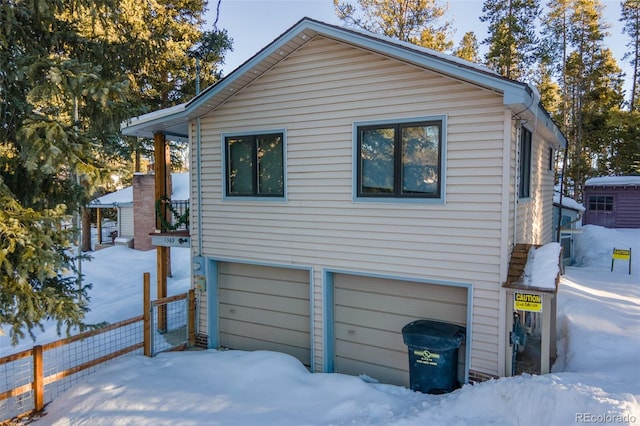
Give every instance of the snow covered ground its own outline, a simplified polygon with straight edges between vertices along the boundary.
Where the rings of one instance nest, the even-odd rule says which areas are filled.
[[[424,395],[402,387],[373,383],[361,378],[337,374],[309,373],[295,358],[274,352],[206,351],[161,354],[157,357],[129,356],[104,367],[51,403],[37,424],[56,425],[373,425],[562,425],[588,423],[640,424],[640,229],[612,230],[589,225],[577,237],[577,265],[566,269],[558,296],[558,358],[550,374],[538,376],[525,375],[468,385],[447,395]],[[94,283],[89,321],[116,321],[140,314],[142,307],[142,272],[155,272],[155,252],[140,252],[121,247],[113,247],[94,253],[95,260],[83,267],[88,281]],[[172,249],[174,278],[168,284],[170,294],[182,293],[189,287],[188,250]],[[614,247],[634,250],[632,275],[628,275],[628,261],[617,261],[611,273],[611,252]],[[1,338],[0,355],[15,352],[20,348],[7,348],[7,338]],[[38,343],[57,339],[51,331],[38,336]]]

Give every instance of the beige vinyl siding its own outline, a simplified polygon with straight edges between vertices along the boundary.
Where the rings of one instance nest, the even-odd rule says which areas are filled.
[[[520,199],[518,204],[517,243],[544,244],[552,241],[553,199],[553,188],[554,172],[548,170],[549,144],[539,133],[532,132],[531,175],[531,196],[527,199]]]
[[[243,264],[220,262],[218,268],[218,282],[220,334],[220,346],[243,350],[271,350],[287,353],[297,358],[306,365],[310,365],[311,356],[310,313],[310,287],[308,271]]]
[[[134,237],[134,210],[132,206],[130,207],[120,207],[120,212],[119,235],[117,236],[124,237]]]
[[[500,247],[504,109],[500,94],[321,37],[311,41],[208,115],[202,118],[202,159],[203,255],[251,261],[307,265],[317,270],[330,268],[471,284],[482,299],[474,303],[474,343],[483,344],[472,353],[471,368],[490,374],[497,374]],[[352,183],[353,122],[414,118],[446,116],[446,204],[419,204],[352,201]],[[246,201],[222,197],[221,133],[286,129],[286,201]],[[322,342],[322,309],[315,309],[315,342]],[[322,276],[316,274],[313,294],[322,298]],[[322,347],[317,345],[315,363],[322,366]]]
[[[467,290],[464,288],[350,275],[336,274],[334,278],[335,354],[335,372],[357,375],[364,374],[386,383],[409,386],[408,358],[407,347],[404,343],[401,331],[404,326],[414,320],[428,318],[466,326],[467,298]],[[458,355],[461,361],[459,379],[464,381],[464,346]]]

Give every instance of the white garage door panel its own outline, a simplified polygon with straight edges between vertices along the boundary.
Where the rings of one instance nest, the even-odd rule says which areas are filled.
[[[398,375],[399,376],[409,375],[407,371],[402,371],[391,368],[358,361],[349,359],[344,359],[340,360],[341,366],[347,371],[367,371],[366,375],[384,383],[392,384],[397,382]]]
[[[265,310],[235,305],[220,304],[219,310],[220,318],[231,320],[238,320],[246,322],[287,329],[291,329],[295,331],[308,332],[309,328],[309,316],[300,315],[298,320],[292,320],[292,314],[281,312],[263,312]]]
[[[274,268],[283,272],[282,278],[264,277],[255,277],[244,275],[240,275],[220,274],[225,276],[225,284],[231,288],[240,291],[247,291],[259,293],[265,293],[265,289],[270,294],[277,296],[283,296],[308,300],[309,294],[308,284],[303,285],[298,281],[288,281],[291,279],[296,279],[309,280],[309,275],[305,271],[300,277],[298,273],[291,276],[288,270],[281,268]],[[278,281],[278,286],[273,286],[269,284],[274,281]],[[255,274],[260,272],[252,268],[252,270]]]
[[[221,332],[226,331],[230,331],[239,336],[251,337],[257,340],[270,341],[294,347],[304,348],[309,346],[309,333],[304,331],[299,331],[275,327],[260,324],[224,319],[220,319],[220,328]]]
[[[370,327],[359,327],[351,325],[347,325],[342,323],[336,323],[334,329],[334,335],[337,340],[349,341],[354,343],[367,344],[372,346],[384,348],[395,347],[401,347],[404,345],[402,335],[396,331],[390,331],[368,328]]]
[[[342,358],[387,368],[393,368],[402,371],[408,372],[408,358],[407,351],[399,351],[391,349],[376,347],[375,350],[370,350],[366,352],[362,352],[362,345],[347,341],[336,341],[336,352],[341,354],[338,359]]]
[[[335,368],[336,372],[356,375],[365,374],[383,382],[405,386],[409,386],[409,372],[407,346],[403,343],[402,328],[411,321],[424,318],[453,323],[464,326],[467,318],[467,288],[339,274],[334,277],[334,304]],[[459,358],[464,362],[464,355]]]
[[[310,352],[308,348],[299,348],[270,341],[259,340],[254,338],[247,338],[242,336],[230,335],[227,340],[230,347],[241,348],[248,351],[263,350],[285,353],[295,357],[305,365],[310,365]]]
[[[363,292],[340,289],[336,289],[335,294],[336,308],[345,307],[344,312],[347,316],[345,320],[356,324],[367,320],[371,321],[371,315],[389,315],[389,313],[397,313],[404,322],[408,316],[417,319],[424,318],[425,312],[425,300],[429,300],[430,318],[437,318],[441,321],[456,323],[461,318],[466,319],[466,303],[444,303],[438,300],[428,299],[417,297],[399,297],[376,293],[369,293],[371,297],[362,297]],[[400,330],[407,322],[397,324],[388,324]],[[393,314],[390,315],[388,321],[393,322]],[[457,300],[460,295],[454,295],[452,300]]]
[[[243,350],[271,350],[287,353],[294,356],[309,366],[311,345],[310,322],[310,293],[309,272],[304,270],[229,263],[220,263],[218,269],[218,300],[220,344],[226,347]]]
[[[219,300],[221,305],[244,306],[269,310],[275,312],[285,312],[289,314],[300,315],[308,317],[310,309],[309,305],[308,294],[306,300],[260,293],[256,293],[232,290],[221,288],[219,292]],[[263,290],[270,286],[263,285]]]

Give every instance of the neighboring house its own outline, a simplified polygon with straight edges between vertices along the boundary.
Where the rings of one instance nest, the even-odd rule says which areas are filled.
[[[95,249],[99,249],[106,245],[112,244],[117,237],[119,242],[133,247],[134,231],[133,185],[110,193],[92,200],[87,207],[98,210],[97,219],[97,227],[98,237]],[[110,223],[116,227],[111,226],[106,226],[104,220],[105,214],[104,209],[116,209],[116,219],[115,224]]]
[[[607,176],[588,179],[585,183],[584,190],[584,204],[586,208],[583,223],[597,225],[609,228],[640,228],[640,176]]]
[[[560,211],[562,215],[560,223],[561,227],[560,231],[560,241],[563,252],[563,261],[564,265],[572,265],[575,260],[574,245],[574,237],[575,233],[579,232],[579,228],[582,223],[582,215],[586,208],[570,197],[565,196],[561,197],[559,192],[555,192],[553,200],[553,229],[554,241],[557,241],[558,233],[557,234]]]
[[[538,93],[526,84],[506,79],[480,66],[409,44],[304,18],[229,75],[187,103],[132,119],[123,125],[123,134],[191,141],[191,242],[194,259],[194,284],[198,297],[198,337],[204,345],[248,350],[265,349],[290,353],[315,371],[365,374],[386,383],[409,384],[407,351],[400,329],[412,320],[424,318],[466,326],[466,342],[460,351],[459,381],[511,374],[509,336],[512,313],[507,311],[505,284],[512,250],[516,243],[543,244],[552,241],[553,179],[550,156],[567,142],[541,105]]]
[[[134,174],[133,185],[94,199],[89,203],[88,208],[103,209],[115,208],[117,212],[117,221],[114,238],[116,244],[124,244],[139,250],[148,250],[153,248],[150,234],[156,230],[156,214],[154,184],[154,176],[150,174]],[[188,206],[189,196],[189,173],[176,173],[171,175],[172,202],[183,210]],[[99,220],[98,227],[98,234],[102,236],[98,241],[98,248],[104,243],[111,244],[112,240],[110,236],[102,232],[102,227],[101,215],[98,215]],[[109,227],[107,234],[112,231]]]

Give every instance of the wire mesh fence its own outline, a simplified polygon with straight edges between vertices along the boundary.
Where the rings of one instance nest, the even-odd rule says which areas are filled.
[[[132,353],[142,353],[143,343],[143,316],[134,318],[40,346],[0,359],[0,423],[40,408],[74,385],[82,378],[93,372],[107,362],[121,356]]]
[[[128,354],[143,354],[151,356],[164,351],[181,349],[195,345],[195,294],[193,290],[188,293],[152,301],[148,297],[148,277],[146,279],[145,305],[148,309],[148,315],[143,315],[43,345],[39,345],[28,350],[0,358],[0,425],[10,420],[42,409],[45,405],[76,384],[83,378],[112,360]]]
[[[106,327],[103,331],[83,333],[82,337],[74,337],[61,343],[56,342],[43,346],[44,403],[46,404],[74,385],[82,378],[90,374],[110,360],[129,353],[142,353],[143,343],[143,327],[142,316],[141,316]]]
[[[187,345],[189,338],[188,317],[189,301],[188,294],[157,300],[151,303],[151,322],[152,326],[151,339],[151,348],[152,356],[165,351],[173,350]]]
[[[33,392],[31,385],[33,378],[33,350],[31,349],[6,357],[0,359],[0,423],[4,420],[9,419],[21,413],[32,410],[34,406]]]

